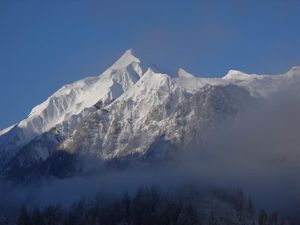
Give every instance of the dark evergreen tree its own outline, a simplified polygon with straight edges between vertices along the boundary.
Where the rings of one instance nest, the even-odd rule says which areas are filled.
[[[178,217],[177,224],[178,225],[194,225],[198,224],[197,212],[195,211],[195,207],[194,207],[190,204],[183,206],[180,213]]]
[[[124,219],[123,223],[128,224],[129,224],[130,216],[130,204],[131,204],[128,192],[125,192],[122,199],[121,204],[121,215]]]
[[[44,224],[44,219],[42,213],[41,213],[39,208],[36,208],[32,213],[31,220],[32,220],[31,224],[32,223],[31,225],[37,225]]]
[[[19,225],[31,225],[30,217],[27,210],[26,206],[23,206],[21,209],[19,217],[17,223]]]
[[[250,199],[249,197],[247,206],[249,214],[249,219],[252,219],[254,217],[255,213],[255,209],[251,198]]]
[[[279,221],[277,212],[273,212],[270,216],[269,221],[269,225],[279,225]]]
[[[258,221],[259,225],[268,225],[268,215],[266,211],[262,209],[259,214]]]

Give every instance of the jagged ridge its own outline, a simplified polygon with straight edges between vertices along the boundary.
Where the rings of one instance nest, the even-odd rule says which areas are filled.
[[[130,49],[114,64],[100,75],[95,77],[90,77],[62,87],[44,102],[34,108],[27,118],[14,127],[0,132],[0,169],[2,166],[6,172],[14,168],[21,168],[35,162],[44,162],[56,151],[63,150],[72,154],[93,155],[102,160],[109,160],[132,155],[149,156],[160,159],[168,151],[175,146],[188,146],[195,141],[201,142],[211,130],[230,118],[234,118],[246,107],[257,98],[266,98],[289,87],[299,84],[300,67],[294,67],[285,74],[275,76],[248,74],[237,71],[230,71],[223,78],[210,78],[196,77],[182,69],[178,70],[178,76],[174,77],[151,69],[145,70],[144,64],[133,53]],[[158,143],[164,143],[164,150],[159,150]]]

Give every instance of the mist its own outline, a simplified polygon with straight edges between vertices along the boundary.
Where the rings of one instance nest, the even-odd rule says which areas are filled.
[[[75,177],[63,179],[52,179],[28,186],[17,186],[12,188],[4,184],[0,186],[1,199],[0,208],[5,209],[12,209],[17,208],[24,204],[28,206],[46,206],[50,204],[61,204],[66,207],[83,197],[92,198],[99,192],[109,195],[120,195],[127,191],[132,193],[140,186],[157,185],[168,191],[185,183],[194,183],[205,190],[217,188],[240,188],[248,195],[252,197],[258,206],[271,211],[276,210],[282,215],[292,218],[300,211],[300,182],[299,178],[300,166],[300,122],[299,117],[300,113],[299,94],[293,92],[293,94],[281,93],[268,100],[244,111],[235,119],[227,121],[213,133],[203,145],[191,146],[192,151],[180,148],[175,157],[175,162],[170,165],[161,165],[153,167],[137,166],[131,169],[111,171],[86,177]]]
[[[253,197],[258,206],[271,210],[276,210],[285,215],[290,216],[296,216],[300,211],[300,181],[299,177],[300,167],[300,121],[299,117],[300,113],[299,91],[290,91],[278,94],[272,98],[264,101],[243,112],[235,119],[227,122],[217,130],[215,134],[210,136],[205,145],[200,147],[194,146],[195,153],[190,155],[191,157],[183,158],[185,170],[194,172],[196,179],[225,187],[238,187]]]

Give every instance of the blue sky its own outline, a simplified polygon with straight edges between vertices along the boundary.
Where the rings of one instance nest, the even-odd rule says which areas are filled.
[[[266,73],[273,74],[285,72],[293,65],[300,65],[300,1],[294,0],[226,0],[221,1],[165,0],[97,0],[0,0],[0,129],[17,122],[26,117],[31,108],[44,100],[62,85],[82,78],[88,75],[95,75],[99,74],[112,63],[128,48],[133,48],[137,55],[148,62],[172,70],[182,67],[193,74],[208,76],[222,76],[231,68],[253,73]]]

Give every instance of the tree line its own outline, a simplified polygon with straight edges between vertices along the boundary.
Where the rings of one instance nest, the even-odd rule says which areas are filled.
[[[44,208],[40,208],[30,209],[25,206],[21,208],[17,221],[17,225],[288,225],[288,223],[281,220],[276,212],[269,214],[264,210],[257,212],[251,199],[245,197],[243,192],[239,190],[227,192],[225,191],[216,191],[209,193],[204,193],[198,189],[193,187],[187,187],[181,188],[175,191],[164,191],[157,187],[140,187],[134,194],[125,193],[120,197],[114,197],[103,194],[97,194],[93,200],[89,200],[81,199],[68,208],[64,208],[58,205],[54,206],[51,205]]]

